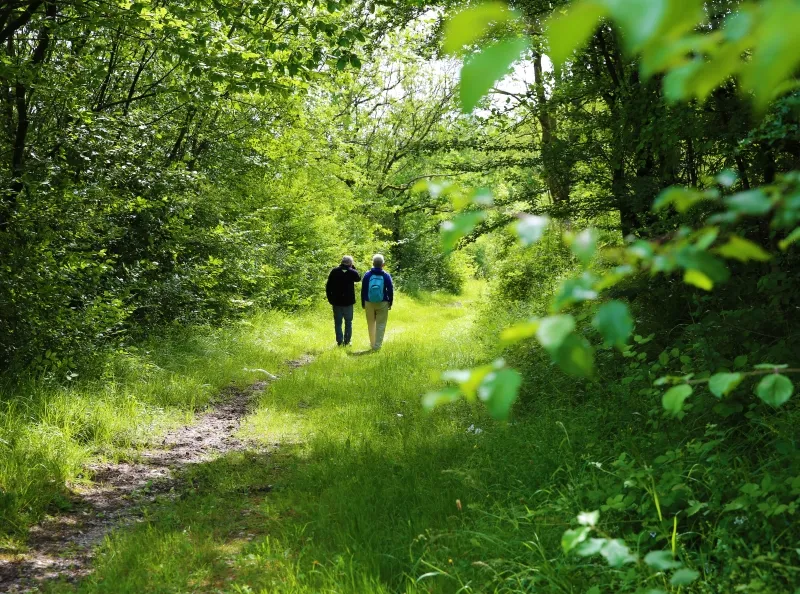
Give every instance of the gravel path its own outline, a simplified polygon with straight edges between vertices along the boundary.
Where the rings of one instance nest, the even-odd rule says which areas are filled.
[[[112,529],[140,520],[140,504],[155,501],[156,496],[174,494],[179,487],[175,472],[188,465],[203,462],[232,451],[258,448],[256,444],[243,442],[234,436],[255,397],[266,388],[268,382],[258,382],[243,390],[231,389],[222,394],[220,403],[198,418],[196,423],[168,432],[159,446],[139,453],[137,462],[99,463],[89,465],[88,469],[93,475],[93,485],[75,491],[73,510],[50,518],[31,529],[28,541],[28,551],[11,559],[0,559],[0,592],[16,593],[36,591],[38,583],[53,579],[78,580],[89,573],[95,548]],[[290,368],[297,368],[313,360],[306,355],[299,359],[287,362]]]

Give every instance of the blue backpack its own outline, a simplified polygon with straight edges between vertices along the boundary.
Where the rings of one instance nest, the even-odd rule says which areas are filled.
[[[384,279],[383,274],[372,274],[369,280],[368,291],[368,301],[374,303],[382,302],[384,299]]]

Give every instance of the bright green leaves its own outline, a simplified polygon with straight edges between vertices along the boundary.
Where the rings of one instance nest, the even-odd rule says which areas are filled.
[[[683,586],[688,585],[695,581],[699,577],[699,573],[697,571],[686,568],[682,568],[677,570],[671,577],[670,584],[674,586]]]
[[[460,97],[462,109],[465,113],[470,113],[477,105],[483,96],[487,94],[494,84],[509,72],[513,64],[529,46],[528,40],[523,38],[506,39],[493,44],[466,59],[461,70],[460,91]]]
[[[665,208],[671,205],[679,212],[683,213],[699,202],[706,200],[713,199],[714,195],[710,193],[701,191],[691,188],[686,188],[678,186],[671,186],[660,193],[653,203],[653,210],[657,211]]]
[[[735,259],[743,262],[747,262],[752,260],[761,261],[767,261],[771,259],[770,254],[765,251],[758,245],[750,241],[734,235],[730,237],[728,242],[716,250],[717,253],[729,259]]]
[[[581,543],[585,541],[590,532],[590,528],[586,526],[575,529],[570,529],[565,531],[562,536],[561,543],[562,548],[566,554],[571,551]]]
[[[444,405],[459,400],[462,395],[460,390],[455,387],[449,387],[442,390],[425,394],[422,399],[423,408],[430,410],[438,406]]]
[[[567,530],[563,533],[561,541],[562,550],[566,553],[573,551],[584,557],[599,554],[604,557],[610,567],[617,568],[629,563],[637,562],[637,557],[621,539],[603,538],[588,538],[592,531],[597,530],[596,526],[599,519],[599,511],[593,512],[582,512],[577,519],[582,527]]]
[[[762,216],[766,214],[771,210],[773,205],[769,198],[760,190],[748,190],[750,191],[741,192],[728,197],[724,201],[729,210],[737,214],[757,216]]]
[[[786,251],[792,244],[800,240],[800,227],[797,227],[785,238],[779,242],[779,247],[782,251]]]
[[[571,250],[585,268],[589,264],[597,249],[598,235],[597,230],[589,228],[582,231],[573,237],[571,234],[565,234],[565,240],[569,245]]]
[[[443,222],[441,226],[441,235],[443,250],[450,251],[454,249],[461,238],[473,231],[478,224],[486,218],[487,214],[485,211],[467,211],[457,215],[452,219]]]
[[[628,306],[624,303],[620,301],[615,300],[604,304],[599,308],[591,324],[600,332],[603,337],[605,343],[610,346],[621,347],[625,345],[633,330],[633,320],[629,312]]]
[[[721,398],[731,393],[739,384],[744,379],[744,375],[741,373],[723,373],[725,372],[712,375],[709,379],[709,389],[716,397]]]
[[[540,323],[538,319],[531,319],[513,325],[503,330],[500,337],[501,344],[506,345],[513,344],[532,337],[536,334]]]
[[[520,242],[523,246],[529,246],[539,241],[544,234],[550,221],[549,217],[534,215],[523,215],[515,226],[515,230],[519,238]]]
[[[636,555],[632,553],[627,545],[620,539],[608,539],[599,552],[606,560],[609,566],[613,568],[618,568],[629,563],[635,563],[637,559]]]
[[[561,283],[551,303],[550,309],[554,314],[573,304],[598,298],[598,294],[594,287],[596,279],[592,274],[587,272],[579,277],[567,279]]]
[[[565,337],[565,338],[558,348],[550,351],[552,357],[562,370],[571,375],[579,377],[589,377],[592,373],[594,365],[594,352],[587,339],[580,335],[573,332]]]
[[[577,517],[577,522],[583,526],[595,527],[599,520],[599,511],[594,511],[592,512],[581,512]]]
[[[517,398],[522,379],[518,371],[506,367],[489,373],[478,387],[478,396],[486,405],[492,417],[497,420],[504,420],[508,418],[512,406]]]
[[[535,335],[542,346],[549,351],[554,352],[559,348],[567,337],[575,329],[575,321],[572,315],[556,315],[541,319]]]
[[[520,373],[507,367],[502,359],[498,359],[491,364],[482,366],[469,370],[452,370],[442,373],[441,379],[445,381],[452,381],[457,383],[458,387],[449,387],[439,391],[426,394],[422,399],[423,407],[429,410],[440,405],[455,401],[462,395],[468,400],[473,401],[477,398],[484,402],[492,417],[499,420],[504,420],[508,418],[512,406],[517,398],[522,379]]]
[[[789,0],[768,0],[757,4],[741,4],[726,19],[722,30],[709,28],[707,33],[696,33],[705,18],[702,0],[585,0],[571,3],[566,10],[556,11],[545,25],[552,63],[559,69],[574,51],[585,45],[603,18],[610,18],[621,31],[621,40],[628,54],[641,54],[640,70],[644,79],[664,71],[664,95],[671,102],[693,99],[705,100],[716,87],[738,73],[744,91],[753,94],[757,111],[762,112],[773,98],[792,89],[791,77],[800,64],[800,38],[793,33],[800,28],[800,5]],[[741,56],[751,52],[753,57],[745,62]]]
[[[705,273],[695,269],[690,269],[685,272],[683,280],[687,284],[695,286],[706,291],[710,291],[713,287],[714,283]]]
[[[775,373],[766,376],[759,382],[755,389],[755,394],[764,402],[776,408],[784,404],[793,395],[793,384],[786,376]]]
[[[724,263],[713,255],[695,246],[688,246],[677,251],[675,255],[675,262],[686,271],[684,277],[684,282],[691,284],[707,291],[712,289],[715,283],[725,282],[729,278],[730,274]]]
[[[608,15],[622,30],[622,39],[629,53],[637,53],[650,47],[652,52],[660,50],[659,41],[666,39],[673,41],[692,29],[702,18],[702,3],[698,0],[586,0],[571,4],[566,13],[553,16],[546,25],[547,35],[553,62],[558,67],[567,59],[572,52],[584,45],[595,30],[599,20]]]
[[[542,347],[548,352],[555,363],[564,371],[569,374],[580,377],[589,377],[593,371],[594,357],[594,352],[588,341],[582,336],[575,332],[576,322],[572,315],[561,314],[538,319],[531,319],[512,326],[503,331],[501,335],[501,343],[508,345],[535,336]]]
[[[499,2],[487,2],[460,12],[446,22],[443,47],[444,52],[450,54],[457,54],[466,46],[475,43],[489,31],[493,25],[500,24],[519,17],[517,13],[510,10],[506,4]]]
[[[669,551],[665,551],[650,551],[644,558],[645,564],[659,571],[663,571],[678,568],[682,566],[682,563],[674,560],[673,554]]]
[[[550,48],[550,57],[555,67],[560,67],[567,60],[574,50],[582,46],[598,27],[600,19],[607,14],[608,9],[604,2],[596,1],[587,1],[571,3],[564,13],[551,17],[547,24],[547,36]]]
[[[795,34],[800,28],[800,3],[788,0],[775,0],[762,3],[759,7],[760,26],[754,28],[755,46],[750,59],[742,70],[741,82],[745,89],[754,93],[756,110],[763,111],[784,82],[793,75],[800,63],[800,36]]]
[[[665,410],[673,415],[677,415],[682,411],[685,400],[693,393],[693,389],[691,385],[687,384],[680,384],[669,389],[662,397],[662,405]]]
[[[481,208],[492,205],[493,201],[492,193],[484,188],[476,188],[469,191],[464,190],[460,185],[447,182],[438,182],[432,179],[425,179],[418,181],[411,189],[412,193],[427,191],[430,195],[431,199],[440,201],[449,200],[455,210],[462,211],[450,220],[443,221],[440,228],[440,232],[443,250],[447,252],[454,250],[461,239],[473,231],[478,224],[487,218],[489,212],[485,210],[473,210],[465,211],[464,209],[471,206]]]
[[[486,46],[476,53],[466,58],[461,70],[460,91],[460,98],[462,109],[465,113],[470,113],[498,80],[507,74],[513,64],[529,46],[528,38],[504,37]],[[512,11],[504,4],[497,2],[489,2],[461,11],[446,23],[443,48],[445,53],[457,54],[466,46],[474,44],[484,37],[495,26],[519,18],[518,13]]]

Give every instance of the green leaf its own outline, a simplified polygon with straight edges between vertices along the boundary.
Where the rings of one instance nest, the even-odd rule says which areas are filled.
[[[624,346],[631,334],[633,329],[633,320],[629,312],[628,306],[620,301],[614,300],[602,305],[593,319],[592,324],[602,335],[606,344],[619,347]]]
[[[670,205],[674,205],[675,209],[679,212],[685,212],[695,204],[701,201],[708,199],[707,195],[695,189],[676,186],[672,186],[662,191],[653,203],[653,210],[657,211],[665,208]]]
[[[565,553],[569,552],[582,542],[585,541],[590,531],[590,527],[581,527],[574,530],[571,529],[564,532],[562,536],[561,543],[563,549]]]
[[[450,370],[446,371],[441,374],[441,379],[445,381],[454,381],[458,383],[460,390],[469,401],[474,400],[477,391],[484,378],[495,369],[501,367],[503,363],[502,360],[498,360],[494,364],[484,365],[472,369],[462,370]]]
[[[337,70],[344,70],[347,66],[349,64],[349,60],[348,56],[341,56],[337,61],[336,66]]]
[[[577,520],[580,525],[594,527],[599,520],[599,511],[596,510],[591,512],[582,512],[577,516]]]
[[[466,113],[472,112],[479,102],[488,92],[496,82],[508,73],[512,65],[528,47],[529,43],[527,38],[503,40],[490,45],[478,53],[468,58],[461,69],[460,95],[462,110]]]
[[[737,356],[734,360],[734,365],[736,368],[740,368],[747,364],[748,357],[745,355],[739,355],[741,356]]]
[[[788,364],[761,363],[754,365],[754,369],[762,369],[767,370],[767,369],[771,370],[784,369],[788,367]]]
[[[764,377],[755,388],[756,395],[764,402],[776,408],[784,404],[793,395],[793,385],[789,378],[780,374],[772,374]]]
[[[542,237],[549,223],[549,218],[545,216],[531,215],[525,215],[515,224],[515,230],[523,246],[528,246],[539,241]]]
[[[650,551],[644,558],[644,562],[649,566],[661,571],[679,568],[683,565],[681,562],[674,560],[671,551]]]
[[[713,288],[713,281],[702,272],[694,269],[688,269],[684,275],[684,282],[695,286],[704,290],[709,291]]]
[[[662,396],[662,404],[664,409],[674,415],[676,415],[682,411],[684,402],[693,392],[692,386],[688,384],[681,384],[671,388]]]
[[[767,261],[771,259],[771,255],[765,251],[758,245],[748,240],[733,235],[726,244],[715,251],[724,257],[731,259],[736,259],[742,262],[747,262],[751,260],[763,261]]]
[[[593,287],[595,279],[592,275],[585,273],[580,277],[564,280],[559,287],[555,295],[551,304],[551,309],[554,313],[560,311],[572,304],[597,298],[598,294]]]
[[[598,234],[596,230],[590,228],[582,231],[571,240],[570,247],[572,251],[584,266],[588,265],[595,253],[598,239]]]
[[[545,26],[548,43],[550,50],[549,55],[556,68],[560,68],[573,52],[583,46],[598,27],[600,19],[607,14],[608,8],[603,2],[593,1],[573,2],[566,11],[556,16],[556,12],[548,21]]]
[[[760,29],[769,33],[760,36],[759,41],[755,46],[752,55],[742,71],[741,81],[743,88],[755,94],[755,106],[757,111],[763,112],[774,97],[775,90],[794,73],[800,63],[800,36],[795,34],[800,28],[800,5],[791,1],[770,2],[769,9],[762,10],[763,20],[760,24]]]
[[[686,270],[693,269],[703,273],[706,277],[714,283],[720,283],[725,281],[729,278],[730,273],[723,261],[709,253],[693,246],[689,246],[677,251],[675,259],[677,264]]]
[[[599,553],[607,560],[609,566],[613,568],[618,568],[625,564],[636,562],[637,557],[631,553],[626,544],[620,539],[610,539],[605,545]]]
[[[701,59],[697,58],[686,63],[670,71],[665,75],[663,83],[664,95],[668,102],[675,103],[691,98],[694,93],[693,89],[698,76],[702,71],[704,63]]]
[[[506,368],[497,371],[493,371],[486,376],[478,389],[478,397],[485,402],[492,417],[497,420],[504,420],[508,418],[512,406],[517,398],[522,379],[520,373],[512,369]]]
[[[670,581],[670,584],[674,586],[681,586],[688,585],[695,581],[699,577],[699,573],[697,571],[686,568],[682,568],[674,572]]]
[[[425,393],[422,400],[423,409],[430,410],[438,406],[453,402],[461,398],[461,389],[454,387],[449,387],[439,391]]]
[[[767,214],[772,208],[772,203],[762,190],[755,189],[735,194],[726,198],[724,201],[728,208],[733,211],[740,214],[758,216]]]
[[[726,396],[744,379],[744,375],[741,373],[718,373],[711,376],[709,380],[709,388],[712,393],[719,398]]]
[[[549,351],[554,351],[558,349],[566,338],[575,329],[575,318],[571,315],[555,315],[540,319],[538,328],[536,331],[536,336],[542,346]]]
[[[778,243],[779,247],[783,252],[791,245],[799,240],[800,240],[800,227],[797,227],[785,238]]]
[[[604,538],[591,538],[577,546],[576,553],[582,556],[590,556],[601,552],[601,551],[608,541]]]
[[[470,233],[477,225],[481,221],[485,219],[486,215],[486,211],[470,211],[458,214],[452,220],[444,221],[441,226],[441,235],[443,250],[448,251],[454,249],[460,239]]]
[[[593,369],[594,357],[594,352],[591,346],[585,338],[573,332],[567,336],[555,352],[551,352],[552,357],[562,370],[571,375],[579,377],[587,377],[591,376]]]
[[[539,320],[532,318],[532,319],[515,324],[503,330],[500,336],[501,344],[508,345],[516,343],[529,338],[535,335],[539,327]]]
[[[444,52],[448,54],[455,54],[461,51],[463,47],[476,42],[495,24],[499,24],[518,17],[517,13],[509,9],[508,5],[500,2],[487,2],[460,12],[447,21],[445,27],[443,47]]]

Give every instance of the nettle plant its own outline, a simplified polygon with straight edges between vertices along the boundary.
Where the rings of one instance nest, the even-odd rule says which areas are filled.
[[[557,12],[545,23],[545,37],[553,64],[557,70],[590,38],[603,18],[612,21],[620,30],[624,51],[639,58],[640,75],[645,78],[661,75],[666,101],[705,100],[716,87],[737,76],[739,90],[752,98],[756,113],[762,113],[773,99],[798,87],[792,76],[800,64],[796,31],[800,30],[800,3],[789,0],[766,0],[758,4],[744,4],[728,15],[720,29],[705,25],[702,0],[580,0]],[[730,278],[726,260],[767,262],[773,255],[733,230],[746,218],[766,220],[776,233],[784,235],[778,246],[785,251],[800,238],[800,171],[782,175],[770,185],[725,196],[725,191],[736,183],[736,175],[725,170],[716,177],[716,187],[705,190],[673,186],[663,191],[652,204],[655,211],[671,208],[682,214],[703,201],[716,204],[715,213],[695,227],[682,226],[669,237],[652,240],[637,239],[608,255],[615,259],[615,266],[599,274],[589,268],[598,248],[598,232],[590,227],[579,232],[564,232],[563,238],[582,265],[582,272],[563,281],[555,292],[547,316],[528,319],[503,330],[500,341],[507,346],[534,337],[566,373],[587,378],[594,372],[594,347],[577,329],[577,317],[568,311],[574,305],[601,299],[603,292],[633,274],[681,274],[685,283],[707,291]],[[531,44],[521,33],[520,16],[502,4],[490,3],[467,9],[450,20],[445,32],[444,50],[456,55],[490,37],[494,40],[468,56],[462,66],[460,95],[463,111],[470,112]],[[786,374],[800,372],[785,365],[764,362],[746,370],[719,373],[700,379],[692,374],[660,377],[654,384],[667,387],[661,401],[667,414],[682,416],[685,402],[702,383],[719,399],[728,396],[747,376],[763,376],[755,387],[755,395],[774,408],[783,405],[793,394],[794,386]],[[506,419],[521,386],[521,375],[500,360],[474,369],[446,371],[441,378],[456,385],[425,395],[424,406],[432,407],[461,398],[484,401],[494,418]],[[491,195],[485,190],[474,190],[433,182],[425,187],[435,199],[451,198],[456,215],[442,225],[443,246],[447,251],[491,214]],[[589,538],[598,518],[588,513],[579,518],[580,528],[565,533],[563,547],[587,555],[601,553],[613,566],[637,561],[621,541],[609,538]],[[591,323],[607,344],[626,352],[635,325],[626,302],[608,299],[597,308]],[[521,213],[513,228],[523,246],[539,241],[551,221],[548,217]],[[673,585],[689,583],[697,574],[680,568],[672,558],[673,551],[650,553],[643,562],[657,570],[674,569]]]

